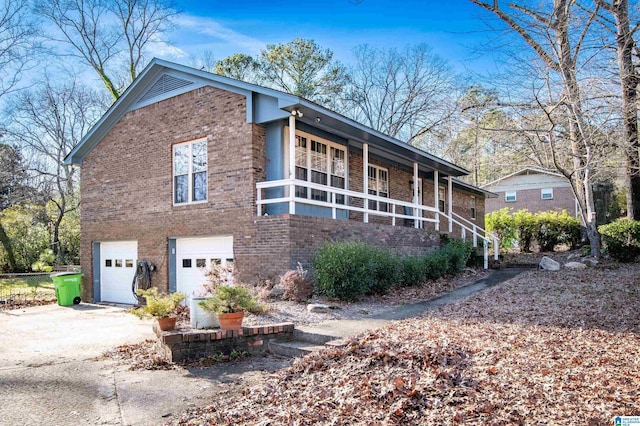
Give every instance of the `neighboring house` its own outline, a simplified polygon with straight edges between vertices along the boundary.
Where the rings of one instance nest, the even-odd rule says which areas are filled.
[[[204,281],[203,271],[212,261],[233,267],[239,280],[276,279],[299,262],[308,267],[315,251],[327,240],[357,240],[388,248],[400,254],[423,254],[439,244],[439,232],[482,242],[486,197],[493,194],[454,179],[469,172],[459,167],[296,96],[157,59],[154,59],[65,159],[66,163],[82,167],[81,201],[81,265],[85,275],[84,300],[134,303],[131,286],[137,259],[156,264],[151,283],[163,290],[190,293]]]
[[[563,175],[535,168],[525,168],[482,186],[482,188],[498,195],[497,198],[492,198],[486,201],[486,214],[507,207],[514,211],[526,209],[533,213],[552,210],[559,211],[566,210],[569,214],[577,216],[577,203],[569,182]]]

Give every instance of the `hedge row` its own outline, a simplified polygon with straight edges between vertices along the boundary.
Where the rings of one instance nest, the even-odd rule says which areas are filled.
[[[442,248],[426,256],[397,256],[385,250],[357,242],[330,242],[323,245],[314,260],[317,282],[317,293],[342,300],[352,301],[365,294],[383,294],[395,286],[416,286],[429,279],[436,279],[448,274],[458,273],[465,267],[473,252],[473,248],[470,243],[452,239]]]
[[[525,209],[511,214],[511,209],[507,207],[486,215],[485,223],[488,231],[497,235],[500,240],[500,247],[504,249],[513,246],[517,240],[521,252],[530,252],[534,240],[539,246],[541,251],[553,251],[556,244],[567,244],[573,248],[577,247],[580,241],[580,223],[578,219],[570,215],[565,210],[560,213],[552,211],[532,213]]]
[[[598,230],[601,235],[606,251],[615,259],[624,262],[630,262],[636,259],[640,254],[640,221],[636,221],[628,219],[619,219],[611,223],[599,227]]]

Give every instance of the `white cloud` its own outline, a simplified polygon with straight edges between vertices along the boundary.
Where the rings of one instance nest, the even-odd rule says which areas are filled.
[[[181,15],[176,20],[177,27],[179,32],[191,31],[203,35],[217,39],[238,47],[243,51],[250,54],[257,54],[265,47],[266,43],[246,35],[242,34],[224,26],[218,22],[210,18],[187,15]]]

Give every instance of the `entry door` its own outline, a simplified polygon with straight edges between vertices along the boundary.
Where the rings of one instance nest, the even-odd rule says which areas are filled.
[[[229,236],[220,236],[218,237],[194,238],[176,238],[176,290],[188,296],[184,303],[188,303],[191,297],[199,292],[203,283],[207,281],[206,274],[212,263],[219,264],[233,270],[233,237]]]
[[[100,295],[101,301],[108,302],[130,304],[135,304],[137,301],[132,292],[132,284],[136,269],[137,257],[137,241],[120,241],[116,242],[102,242],[100,245]]]

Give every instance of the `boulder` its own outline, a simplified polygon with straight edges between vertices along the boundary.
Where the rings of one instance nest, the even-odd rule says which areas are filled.
[[[590,267],[594,267],[598,265],[598,260],[594,258],[584,258],[582,261],[584,264]]]
[[[539,264],[540,269],[552,271],[556,271],[560,270],[560,264],[556,261],[550,258],[551,257],[543,256]]]
[[[330,306],[323,304],[308,304],[307,307],[307,311],[311,313],[329,313],[330,309]]]
[[[579,262],[569,262],[564,264],[564,267],[568,269],[583,269],[587,268],[587,265],[583,263]]]

